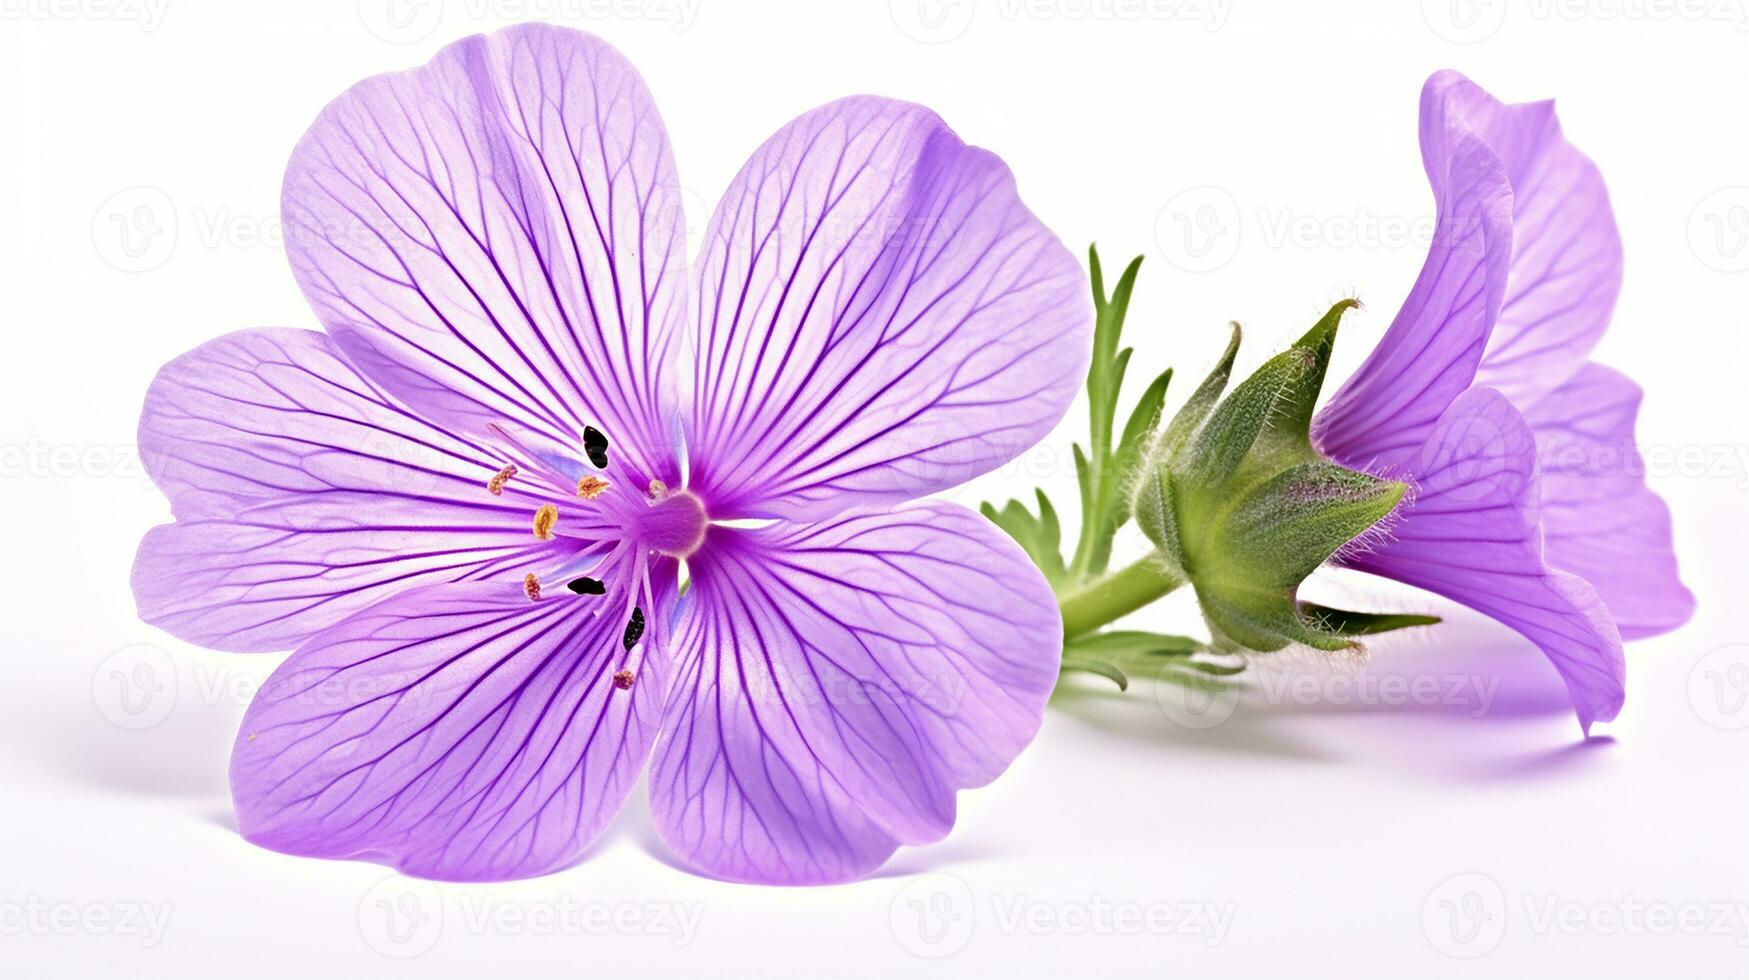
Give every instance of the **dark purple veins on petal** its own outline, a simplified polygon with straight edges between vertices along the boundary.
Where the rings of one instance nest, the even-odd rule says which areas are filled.
[[[645,622],[641,607],[635,607],[625,628],[622,642],[625,649],[629,651],[636,645],[643,634],[645,629]]]
[[[579,577],[569,582],[566,588],[575,593],[581,595],[605,595],[605,584],[600,580],[588,577]]]
[[[608,464],[607,450],[608,441],[605,435],[599,430],[592,426],[586,426],[583,435],[583,446],[585,454],[593,466],[599,469],[605,469]]]

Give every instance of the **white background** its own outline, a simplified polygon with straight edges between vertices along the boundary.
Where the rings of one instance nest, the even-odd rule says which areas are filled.
[[[0,612],[0,971],[12,976],[872,976],[907,971],[993,975],[1745,977],[1749,964],[1749,658],[1742,549],[1749,479],[1745,341],[1749,291],[1749,43],[1741,0],[1382,1],[1374,3],[925,0],[757,5],[726,0],[303,2],[273,5],[165,0],[0,0]],[[1417,90],[1430,71],[1456,66],[1509,101],[1559,95],[1568,134],[1604,168],[1627,248],[1626,285],[1599,358],[1635,375],[1649,390],[1640,429],[1655,484],[1673,504],[1679,553],[1700,612],[1682,631],[1630,646],[1629,701],[1619,720],[1582,743],[1557,679],[1529,645],[1489,621],[1358,578],[1320,580],[1323,593],[1450,614],[1435,636],[1379,642],[1365,665],[1285,659],[1256,678],[1244,699],[1192,715],[1148,692],[1059,696],[1035,745],[992,787],[963,796],[960,824],[942,844],[900,853],[870,881],[807,891],[731,886],[675,870],[655,844],[640,794],[583,864],[537,881],[472,887],[410,883],[373,865],[294,859],[251,847],[234,833],[224,768],[249,689],[279,658],[207,654],[136,622],[127,577],[138,536],[168,511],[131,456],[138,405],[156,367],[203,340],[246,325],[314,326],[277,243],[277,190],[288,151],[323,103],[363,76],[422,63],[445,41],[530,16],[600,32],[640,66],[665,114],[684,180],[702,209],[760,140],[801,110],[851,92],[877,92],[929,103],[967,138],[1006,157],[1028,202],[1076,250],[1097,239],[1111,264],[1148,256],[1129,328],[1138,370],[1204,370],[1233,317],[1249,325],[1251,365],[1345,294],[1368,303],[1343,329],[1338,378],[1376,341],[1418,269],[1432,211],[1416,145]],[[953,497],[1020,494],[1040,479],[1071,502],[1066,446],[1086,424],[1079,405],[1045,449]],[[1197,629],[1189,604],[1176,600],[1137,619],[1156,628]],[[143,930],[141,911],[169,917],[161,933]]]

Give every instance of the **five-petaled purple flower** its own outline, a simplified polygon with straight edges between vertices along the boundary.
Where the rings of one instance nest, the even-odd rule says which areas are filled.
[[[1057,674],[1062,628],[1051,590],[1017,545],[974,513],[942,502],[908,502],[1006,463],[1058,421],[1087,370],[1092,314],[1079,264],[1019,201],[1008,169],[919,106],[861,96],[806,112],[764,143],[735,179],[708,225],[688,283],[680,192],[663,125],[639,75],[604,42],[564,29],[528,25],[451,45],[422,69],[365,80],[327,107],[292,154],[282,196],[291,264],[327,331],[249,330],[210,342],[169,364],[151,386],[140,441],[177,518],[144,539],[133,577],[142,617],[188,640],[236,652],[296,648],[247,710],[230,773],[240,829],[252,841],[293,854],[371,858],[426,877],[473,880],[535,875],[574,862],[620,807],[648,762],[653,818],[664,841],[691,866],[726,879],[794,883],[848,880],[874,869],[900,845],[938,840],[953,824],[956,791],[993,780],[1034,736]]]
[[[1691,615],[1694,599],[1677,577],[1668,508],[1646,485],[1632,435],[1641,392],[1627,377],[1586,359],[1608,324],[1621,279],[1621,247],[1604,184],[1595,165],[1564,139],[1551,102],[1504,105],[1456,72],[1440,72],[1427,81],[1421,101],[1420,145],[1440,214],[1430,254],[1412,291],[1381,344],[1317,418],[1313,436],[1322,452],[1341,463],[1409,480],[1415,491],[1380,546],[1347,559],[1353,566],[1440,593],[1507,624],[1540,646],[1566,682],[1582,726],[1613,718],[1623,703],[1625,668],[1620,641],[1674,629]]]

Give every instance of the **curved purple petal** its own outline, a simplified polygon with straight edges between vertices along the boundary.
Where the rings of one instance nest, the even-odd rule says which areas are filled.
[[[688,448],[693,482],[718,516],[818,519],[859,503],[907,499],[952,486],[1008,461],[1042,437],[1062,415],[1081,382],[1089,357],[1092,314],[1080,266],[1020,201],[1009,169],[989,152],[965,145],[936,115],[918,105],[858,96],[807,112],[766,141],[737,176],[710,222],[699,262]]]
[[[1576,372],[1606,329],[1622,282],[1622,247],[1604,181],[1595,164],[1564,138],[1552,101],[1505,105],[1462,76],[1448,71],[1452,95],[1470,125],[1502,160],[1513,191],[1511,266],[1499,314],[1476,375],[1476,382],[1498,389],[1520,407],[1547,393]]]
[[[1482,612],[1521,633],[1541,648],[1565,681],[1583,728],[1614,718],[1624,700],[1625,666],[1619,633],[1598,593],[1579,577],[1549,568],[1544,560],[1538,502],[1536,443],[1530,428],[1504,395],[1487,388],[1475,388],[1458,397],[1434,428],[1414,463],[1415,499],[1401,511],[1392,535],[1375,550],[1348,559],[1352,566],[1433,591]]]
[[[639,486],[653,476],[675,483],[674,436],[661,385],[683,312],[684,223],[667,135],[643,81],[621,55],[593,36],[537,23],[455,42],[423,68],[362,81],[325,109],[291,155],[282,196],[288,251],[296,277],[330,333],[372,378],[432,420],[466,433],[506,422],[551,447],[576,453],[586,424],[602,429]]]
[[[267,329],[240,332],[209,342],[164,366],[148,392],[138,434],[142,456],[153,481],[169,496],[178,522],[156,528],[142,540],[132,577],[141,618],[203,646],[234,651],[284,650],[389,594],[418,585],[498,574],[513,580],[569,559],[578,548],[574,541],[537,542],[529,518],[539,502],[514,483],[495,497],[485,484],[503,463],[486,448],[427,425],[354,370],[328,337],[309,330]]]
[[[664,840],[692,866],[714,876],[755,882],[814,883],[854,879],[879,865],[900,844],[921,844],[944,837],[955,819],[955,790],[992,781],[1034,736],[1057,674],[1062,624],[1046,582],[1013,542],[971,511],[932,501],[808,526],[780,525],[757,531],[717,528],[691,564],[694,574],[689,611],[677,629],[676,694],[667,708],[650,780],[653,813]]]
[[[1331,458],[1384,467],[1410,462],[1453,399],[1470,387],[1506,292],[1512,247],[1512,191],[1506,167],[1466,116],[1465,86],[1471,84],[1455,73],[1443,72],[1431,77],[1422,91],[1420,141],[1424,163],[1439,214],[1429,255],[1413,288],[1380,344],[1316,417],[1313,434],[1316,444]]]
[[[1645,467],[1634,441],[1634,425],[1641,398],[1640,388],[1623,374],[1591,362],[1561,386],[1528,406],[1524,416],[1536,435],[1542,467],[1542,519],[1548,564],[1585,578],[1603,598],[1626,640],[1659,634],[1683,625],[1694,611],[1694,597],[1681,582],[1674,553],[1670,513],[1662,498],[1645,484]]]
[[[245,715],[231,761],[231,784],[241,832],[254,843],[296,855],[374,860],[418,876],[454,880],[495,880],[542,874],[574,861],[617,812],[640,773],[659,723],[668,665],[665,651],[648,653],[630,690],[617,689],[613,676],[621,661],[624,593],[616,589],[603,596],[561,595],[532,603],[511,585],[464,584],[422,588],[367,609],[295,652],[271,677]]]

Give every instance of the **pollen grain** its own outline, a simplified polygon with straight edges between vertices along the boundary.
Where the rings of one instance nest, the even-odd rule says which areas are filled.
[[[512,463],[501,468],[488,482],[486,486],[488,492],[495,496],[501,494],[506,483],[518,474],[518,468]]]
[[[559,514],[556,506],[549,503],[541,506],[535,514],[533,521],[533,531],[536,538],[543,541],[550,541],[553,537],[553,530],[557,522]]]

